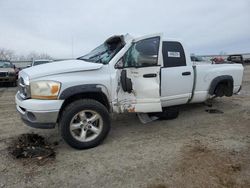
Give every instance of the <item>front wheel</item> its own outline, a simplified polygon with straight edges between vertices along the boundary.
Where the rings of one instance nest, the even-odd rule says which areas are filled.
[[[110,117],[108,112],[104,105],[103,105],[97,101],[90,99],[82,99],[73,102],[66,107],[62,113],[60,118],[59,125],[61,130],[61,134],[63,138],[68,144],[74,148],[79,149],[86,149],[90,148],[95,147],[101,143],[105,139],[109,132],[110,128]]]

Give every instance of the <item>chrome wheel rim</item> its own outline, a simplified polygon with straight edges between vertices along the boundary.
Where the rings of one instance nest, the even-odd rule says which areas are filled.
[[[103,120],[99,113],[95,112],[97,111],[89,110],[85,110],[78,112],[72,119],[70,123],[70,132],[73,137],[74,138],[79,141],[82,142],[88,142],[93,140],[99,136],[103,128]]]

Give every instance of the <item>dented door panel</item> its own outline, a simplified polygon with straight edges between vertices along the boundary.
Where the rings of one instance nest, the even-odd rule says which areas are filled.
[[[123,112],[125,111],[130,112],[140,112],[144,113],[151,112],[161,112],[162,108],[160,98],[160,65],[162,61],[161,50],[161,36],[157,35],[151,35],[147,37],[141,38],[134,43],[124,56],[123,61],[125,67],[117,71],[119,76],[118,77],[118,82],[119,82],[117,91],[119,111]],[[128,79],[131,79],[132,85],[132,90],[130,93],[123,90],[121,86],[121,82],[120,75],[123,70],[126,70],[126,75]]]

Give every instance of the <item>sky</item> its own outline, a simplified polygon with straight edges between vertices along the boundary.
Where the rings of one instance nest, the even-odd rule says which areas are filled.
[[[100,44],[112,35],[123,34],[128,33],[136,37],[149,34],[163,32],[165,38],[177,38],[184,42],[189,49],[190,52],[201,55],[225,53],[243,53],[250,52],[250,0],[152,0],[62,0],[58,1],[54,0],[0,0],[0,48],[5,48],[13,50],[18,54],[27,54],[31,52],[46,53],[55,58],[66,58],[77,57],[83,55]]]

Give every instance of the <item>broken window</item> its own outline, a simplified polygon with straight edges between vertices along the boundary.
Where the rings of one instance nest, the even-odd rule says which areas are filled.
[[[141,67],[156,66],[158,63],[158,55],[160,38],[158,37],[153,37],[155,38],[150,38],[139,41],[134,43],[126,53],[124,56],[124,67]]]
[[[86,61],[91,62],[99,63],[108,64],[113,57],[124,47],[125,43],[123,39],[123,36],[113,36],[108,39],[102,44],[93,50],[89,53],[81,57],[77,58],[78,59]]]

